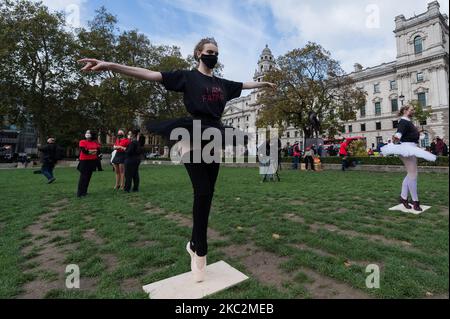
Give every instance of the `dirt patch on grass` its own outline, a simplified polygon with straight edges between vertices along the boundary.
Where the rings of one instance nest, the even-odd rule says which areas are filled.
[[[247,244],[245,245],[234,245],[222,248],[221,250],[228,256],[239,260],[252,275],[254,277],[259,281],[270,286],[274,286],[281,291],[284,290],[283,284],[288,282],[292,279],[292,275],[285,272],[279,266],[290,258],[284,257],[280,257],[272,253],[260,250],[252,244]]]
[[[154,215],[165,215],[166,213],[164,210],[158,207],[153,205],[153,204],[149,202],[147,203],[146,203],[144,207],[145,209],[144,213]]]
[[[447,217],[449,217],[449,208],[441,208],[441,209],[439,213],[441,215]]]
[[[138,292],[142,292],[142,286],[143,286],[139,280],[135,278],[127,278],[120,283],[120,287],[123,292],[127,293]]]
[[[292,200],[294,201],[289,201],[290,204],[296,206],[301,206],[306,204],[306,202],[301,200]]]
[[[65,262],[67,250],[74,250],[74,245],[61,245],[68,237],[70,233],[68,230],[48,230],[54,219],[69,203],[68,199],[64,199],[52,204],[49,212],[40,216],[36,222],[28,227],[26,230],[32,236],[31,245],[27,246],[22,249],[22,253],[28,260],[28,269],[24,269],[24,273],[32,274],[35,278],[28,282],[22,287],[23,293],[16,297],[20,299],[42,299],[52,290],[58,289],[62,290],[66,289],[66,264]],[[81,291],[89,291],[93,289],[95,280],[87,278],[80,278]]]
[[[115,255],[109,254],[102,254],[101,257],[106,267],[108,272],[112,272],[116,270],[119,264],[118,259]]]
[[[165,217],[170,220],[176,222],[179,226],[192,228],[193,222],[191,217],[187,217],[183,215],[176,213],[171,213],[165,216]],[[207,231],[208,235],[208,239],[214,241],[222,241],[227,239],[227,238],[223,236],[217,231],[209,227]]]
[[[145,240],[141,240],[137,242],[132,244],[132,247],[139,248],[146,248],[154,246],[158,244],[158,242],[156,241]]]
[[[291,221],[296,223],[305,224],[305,222],[304,218],[296,215],[297,214],[290,213],[289,214],[285,214],[284,217],[290,221]]]
[[[361,233],[356,231],[351,230],[347,230],[341,229],[335,225],[331,224],[323,224],[315,223],[307,225],[313,232],[317,232],[321,230],[326,230],[335,233],[341,234],[352,238],[359,237],[365,238],[371,241],[381,242],[384,244],[401,246],[405,248],[409,248],[413,245],[410,242],[393,239],[387,238],[381,235]],[[290,213],[283,216],[290,221],[306,225],[304,218],[298,216],[294,214]],[[337,210],[342,213],[347,209]]]
[[[301,243],[303,244],[294,244],[288,245],[294,248],[298,249],[302,251],[309,251],[319,256],[324,257],[331,257],[336,258],[336,256],[332,254],[319,249],[314,248],[310,247],[305,244]]]
[[[360,290],[352,287],[345,283],[343,283],[317,273],[309,269],[301,268],[300,271],[308,276],[312,281],[304,284],[305,287],[314,299],[368,299],[372,298],[372,297]]]
[[[316,233],[322,230],[326,230],[330,232],[335,233],[353,238],[359,237],[364,238],[370,241],[379,242],[389,245],[395,245],[400,246],[403,248],[411,249],[412,245],[410,242],[393,239],[387,238],[381,235],[361,233],[356,231],[350,230],[345,230],[340,228],[335,225],[331,224],[310,224],[309,226],[312,231]]]
[[[336,213],[347,213],[350,211],[346,208],[338,208],[340,209],[336,210]]]
[[[221,249],[226,255],[232,258],[237,259],[245,266],[248,272],[261,283],[276,287],[279,291],[285,291],[284,284],[291,283],[298,272],[301,272],[308,277],[308,282],[303,284],[306,289],[313,298],[331,299],[335,298],[358,299],[365,299],[370,297],[362,291],[352,287],[347,284],[319,274],[312,270],[303,267],[292,273],[288,273],[282,270],[280,266],[290,259],[287,257],[281,257],[270,252],[262,251],[250,243],[243,245],[232,245]],[[326,256],[334,256],[321,250],[320,254]],[[303,249],[310,248],[305,245],[299,245],[297,248]]]
[[[96,230],[94,229],[89,229],[83,234],[83,238],[86,240],[88,240],[96,244],[97,245],[104,245],[105,243],[103,239],[97,235]]]
[[[232,245],[221,248],[220,249],[229,257],[234,259],[238,259],[244,257],[250,256],[255,250],[256,249],[253,244],[247,244],[243,245]]]
[[[298,249],[302,251],[306,251],[311,252],[321,257],[339,258],[339,256],[333,254],[323,250],[311,247],[303,243],[299,243],[301,244],[290,244],[289,246],[293,248]],[[347,259],[343,262],[346,267],[350,267],[354,265],[357,265],[364,268],[371,264],[375,264],[378,265],[382,270],[384,267],[384,263],[380,262],[367,261],[363,260],[362,261],[358,260],[358,261]]]

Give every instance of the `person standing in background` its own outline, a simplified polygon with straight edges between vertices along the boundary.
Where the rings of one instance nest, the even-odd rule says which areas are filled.
[[[297,170],[299,165],[301,156],[301,152],[300,147],[298,142],[296,142],[293,147],[293,169],[296,170]]]
[[[133,192],[138,192],[140,180],[139,175],[139,166],[141,162],[141,158],[142,150],[141,146],[139,142],[140,134],[140,129],[136,129],[128,133],[128,138],[131,142],[127,147],[125,151],[125,163],[124,161],[125,169],[125,184],[124,191],[128,193],[131,191],[131,187],[133,183]]]
[[[309,168],[309,166],[311,166],[311,170],[314,171],[315,171],[314,160],[314,152],[312,148],[313,147],[308,147],[304,155],[305,167],[307,171]]]
[[[436,137],[436,145],[435,150],[436,148],[436,153],[435,155],[439,156],[443,156],[444,151],[444,147],[445,143],[444,142],[440,137]]]
[[[125,137],[125,134],[123,130],[119,130],[118,133],[117,138],[114,145],[114,150],[116,150],[116,153],[112,162],[116,176],[116,180],[114,190],[122,189],[123,191],[125,184],[125,164],[124,166],[125,160],[125,151],[127,147],[130,143],[129,139]]]
[[[342,159],[342,171],[345,171],[349,166],[348,159],[349,155],[349,151],[348,151],[351,141],[346,139],[340,146],[339,155]]]
[[[79,158],[79,163],[77,168],[80,173],[77,195],[79,199],[88,195],[87,193],[91,178],[93,173],[97,167],[98,155],[99,154],[101,145],[96,138],[96,134],[88,130],[85,134],[85,139],[79,142],[80,153]]]

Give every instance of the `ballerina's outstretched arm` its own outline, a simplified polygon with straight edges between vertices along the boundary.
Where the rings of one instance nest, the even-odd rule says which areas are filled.
[[[95,59],[86,58],[78,61],[79,63],[83,63],[87,64],[82,68],[82,71],[89,72],[97,72],[110,71],[122,74],[136,78],[142,80],[157,82],[162,82],[162,75],[160,72],[152,71],[147,69],[136,67],[132,67],[118,64],[110,62],[103,61]]]
[[[244,90],[249,89],[254,89],[266,87],[274,88],[275,90],[276,86],[276,85],[272,83],[268,82],[247,82],[243,84],[243,88]]]

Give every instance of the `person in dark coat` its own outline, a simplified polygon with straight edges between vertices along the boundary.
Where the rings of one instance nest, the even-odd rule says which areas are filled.
[[[128,138],[131,142],[127,147],[125,151],[125,184],[124,191],[129,193],[133,184],[132,192],[138,192],[140,180],[139,175],[139,168],[141,161],[142,149],[139,141],[140,135],[140,130],[136,129],[128,133]]]
[[[38,146],[38,150],[42,153],[41,159],[42,167],[40,171],[47,179],[49,184],[55,183],[56,179],[53,174],[54,169],[58,159],[58,154],[59,148],[56,142],[55,138],[49,138],[47,141],[47,145],[43,146],[42,147]]]

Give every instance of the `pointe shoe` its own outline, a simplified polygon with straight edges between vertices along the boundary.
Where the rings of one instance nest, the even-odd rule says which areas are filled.
[[[406,209],[410,209],[412,208],[409,204],[407,198],[406,200],[401,197],[400,197],[399,201]]]
[[[194,267],[195,258],[195,254],[192,250],[190,246],[190,242],[188,242],[186,246],[186,249],[189,254],[191,258],[191,270],[194,274],[195,265]]]
[[[417,211],[422,212],[423,210],[420,206],[420,202],[418,201],[413,201],[413,207],[415,211]]]
[[[194,256],[194,260],[193,267],[194,265],[193,273],[195,281],[199,283],[204,281],[205,279],[206,274],[207,262],[206,256],[202,257],[200,257],[195,254]]]

